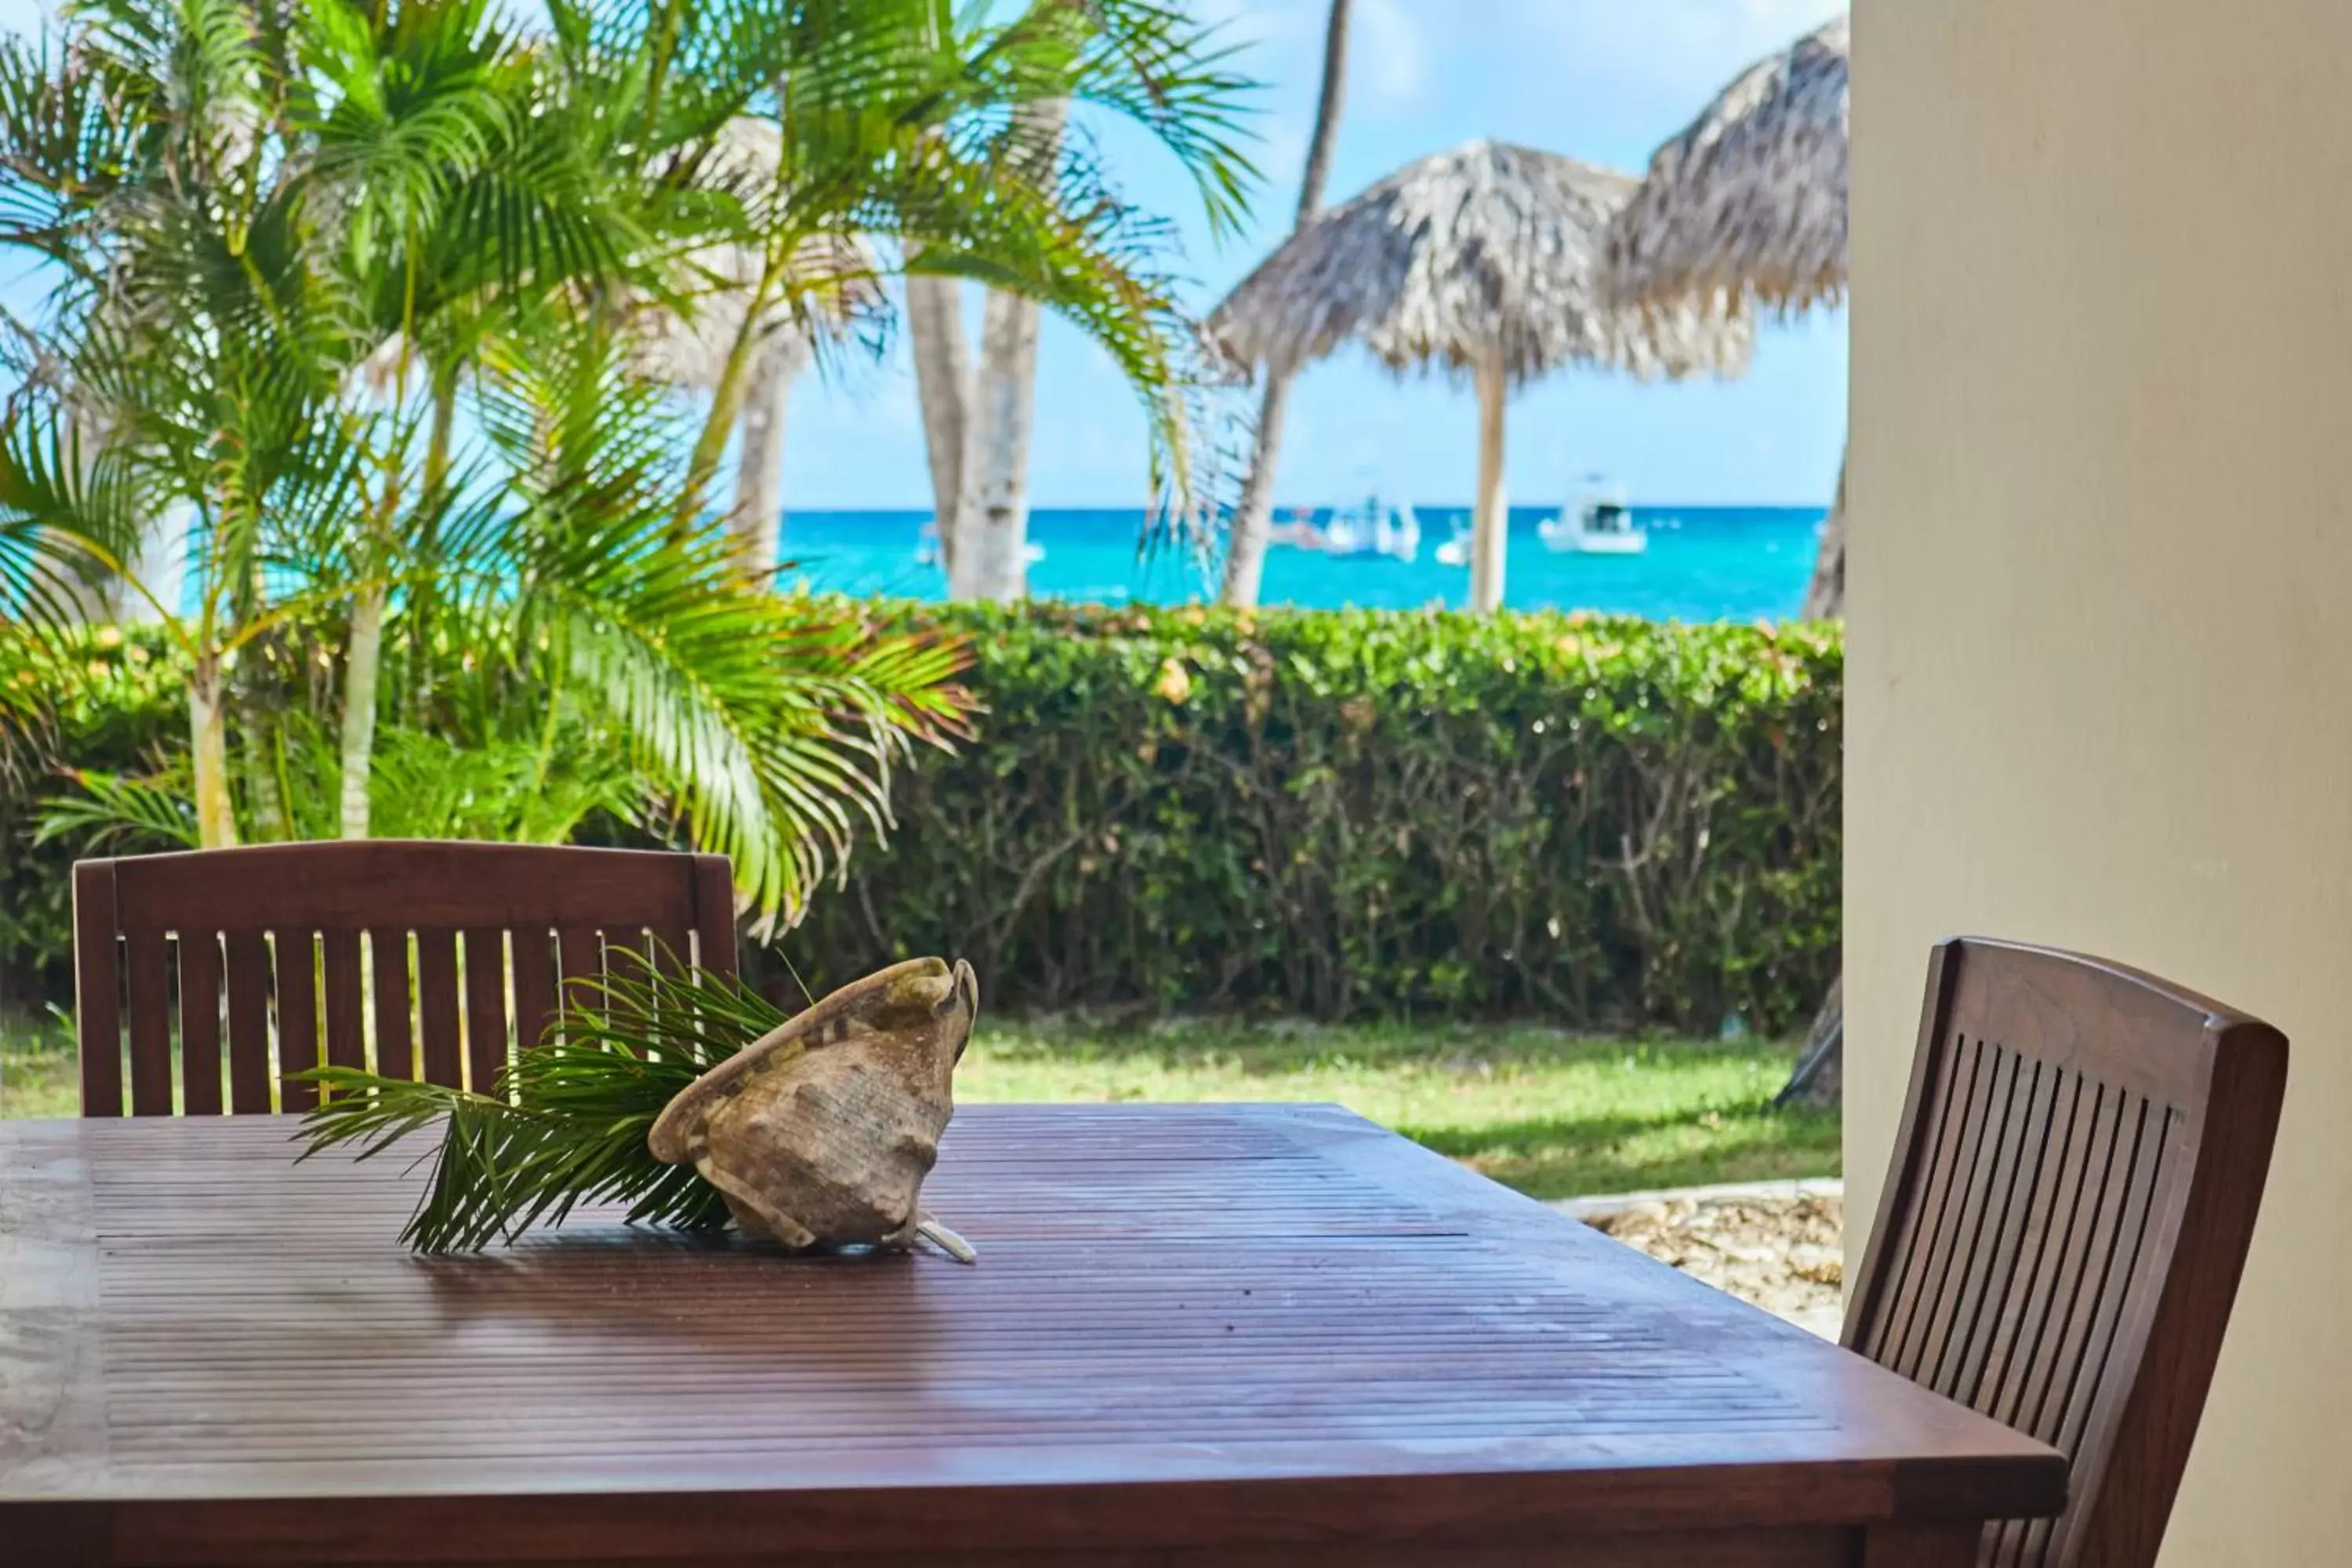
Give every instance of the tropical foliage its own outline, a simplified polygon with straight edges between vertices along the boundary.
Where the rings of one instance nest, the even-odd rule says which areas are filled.
[[[1213,210],[1230,210],[1249,174],[1232,133],[1237,81],[1181,13],[1139,0],[1034,0],[1001,17],[934,0],[728,0],[708,5],[552,2],[532,27],[484,0],[75,0],[54,35],[0,45],[0,248],[37,258],[52,287],[35,321],[0,322],[17,382],[0,424],[0,601],[9,635],[60,648],[70,627],[135,607],[159,619],[185,683],[185,760],[138,777],[91,777],[79,824],[151,829],[183,817],[199,844],[448,824],[506,837],[563,838],[600,813],[727,852],[760,910],[788,914],[887,806],[889,773],[912,743],[952,738],[963,710],[952,639],[878,632],[842,606],[776,592],[761,563],[743,562],[709,496],[758,349],[775,335],[878,307],[874,274],[910,267],[1025,293],[1076,321],[1129,372],[1153,414],[1158,473],[1181,510],[1197,479],[1184,331],[1171,306],[1162,229],[1122,203],[1086,146],[1039,161],[1021,146],[1021,105],[1064,98],[1139,120],[1193,171]],[[704,403],[676,396],[668,361],[708,349]]]
[[[1538,1016],[1557,1024],[1675,1026],[1710,1035],[1732,1016],[1767,1036],[1801,1027],[1838,963],[1843,658],[1836,626],[1681,626],[1568,616],[1300,612],[1076,611],[1039,605],[1021,610],[896,608],[906,626],[972,643],[976,738],[893,774],[890,844],[860,853],[845,891],[818,901],[790,949],[811,986],[831,987],[898,957],[950,950],[974,960],[992,1009],[1256,1008],[1340,1017]],[[30,842],[59,786],[36,756],[0,760],[0,964],[65,994],[67,847]],[[76,651],[98,674],[53,717],[52,752],[118,768],[157,750],[184,755],[171,708],[180,674],[135,639]],[[0,689],[38,689],[48,676],[0,665]],[[619,824],[592,816],[583,833],[608,836]]]

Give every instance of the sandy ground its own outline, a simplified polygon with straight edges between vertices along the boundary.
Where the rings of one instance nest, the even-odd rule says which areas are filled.
[[[1616,1238],[1717,1287],[1826,1337],[1835,1338],[1843,1310],[1842,1192],[1806,1192],[1669,1195],[1633,1202],[1615,1212],[1591,1213],[1580,1216]]]

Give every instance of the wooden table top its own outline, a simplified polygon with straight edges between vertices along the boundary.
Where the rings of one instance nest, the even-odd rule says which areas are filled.
[[[477,1258],[416,1259],[396,1243],[423,1173],[404,1156],[293,1163],[285,1118],[0,1123],[0,1537],[47,1542],[55,1561],[422,1561],[462,1532],[478,1555],[704,1553],[858,1549],[929,1561],[949,1542],[1013,1553],[1388,1541],[1971,1521],[2054,1512],[2064,1498],[2059,1456],[1335,1108],[1305,1106],[977,1107],[957,1115],[926,1203],[982,1250],[971,1268],[929,1255],[790,1259],[748,1245],[628,1230],[602,1214]]]

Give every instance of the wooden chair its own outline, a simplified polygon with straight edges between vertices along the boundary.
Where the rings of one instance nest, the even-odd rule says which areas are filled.
[[[608,950],[667,951],[704,969],[733,975],[737,967],[730,868],[723,856],[456,842],[365,841],[294,844],[79,862],[74,870],[76,983],[83,1115],[122,1114],[126,1024],[131,1113],[173,1114],[173,1014],[177,1013],[181,1105],[188,1114],[307,1110],[317,1101],[314,1085],[272,1082],[272,1037],[280,1073],[328,1063],[457,1086],[486,1087],[509,1057],[510,1015],[516,1039],[537,1040],[564,983],[604,971]],[[372,958],[373,1060],[363,1023],[362,947]],[[223,1091],[224,998],[227,1055],[226,1106]]]
[[[1913,1380],[2061,1449],[2072,1461],[2071,1504],[2056,1520],[1999,1523],[1989,1529],[1979,1561],[2009,1568],[2146,1568],[2154,1563],[2216,1363],[2257,1213],[2284,1093],[2288,1042],[2275,1028],[2151,976],[2080,955],[1971,939],[1945,942],[1933,953],[1910,1088],[1890,1174],[1844,1324],[1843,1343]]]

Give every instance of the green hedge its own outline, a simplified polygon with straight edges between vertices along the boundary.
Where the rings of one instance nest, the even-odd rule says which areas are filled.
[[[975,741],[901,773],[887,846],[861,847],[846,888],[827,891],[783,951],[816,987],[898,956],[937,951],[971,957],[994,1006],[1254,1007],[1325,1016],[1538,1015],[1570,1024],[1713,1029],[1730,1017],[1775,1033],[1801,1025],[1836,966],[1839,917],[1842,649],[1832,627],[1681,626],[1576,616],[1086,609],[1046,606],[906,610],[970,634],[978,661],[970,681],[986,708]],[[64,850],[28,847],[26,770],[0,780],[0,842],[11,907],[0,937],[12,970],[61,977]],[[82,703],[61,725],[59,755],[115,766],[178,740],[178,711],[149,669],[106,684],[122,701]]]
[[[22,665],[16,643],[0,638],[0,676],[16,702],[0,703],[0,1008],[15,1011],[70,1002],[70,868],[79,852],[70,843],[35,844],[42,799],[68,790],[57,769],[61,765],[119,773],[143,773],[164,752],[185,753],[187,727],[184,675],[152,634],[126,638],[108,627],[93,634],[83,652],[87,680],[60,680],[55,672]]]
[[[975,646],[983,739],[955,755],[925,761],[895,793],[898,823],[886,851],[860,854],[850,886],[820,904],[792,951],[815,955],[828,981],[882,956],[951,951],[972,957],[989,997],[1022,1005],[1263,1006],[1329,1017],[1387,1014],[1546,1016],[1570,1023],[1714,1028],[1730,1016],[1771,1032],[1802,1025],[1835,967],[1839,913],[1842,649],[1833,628],[1674,626],[1549,614],[1481,619],[1435,613],[1113,611],[1039,607],[946,613]]]

